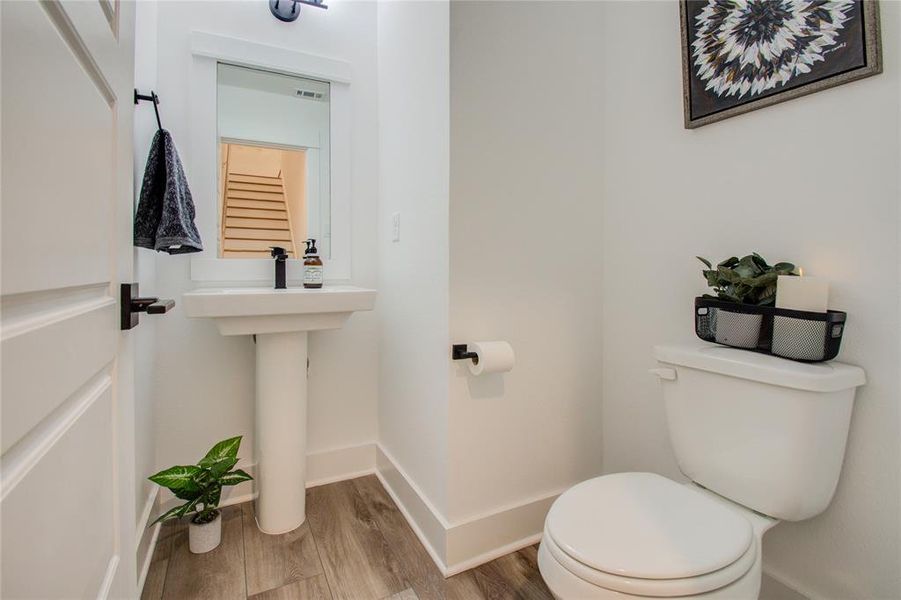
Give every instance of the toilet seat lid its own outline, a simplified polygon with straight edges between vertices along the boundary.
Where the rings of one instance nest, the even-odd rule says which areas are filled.
[[[741,514],[690,488],[658,475],[649,473],[622,473],[595,478],[578,484],[560,496],[547,514],[546,529],[558,547],[575,560],[594,569],[619,576],[649,579],[673,579],[700,576],[726,567],[744,555],[752,544],[752,525]]]

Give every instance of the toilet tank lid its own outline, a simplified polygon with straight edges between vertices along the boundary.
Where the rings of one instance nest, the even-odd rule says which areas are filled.
[[[866,382],[865,371],[859,367],[837,362],[803,363],[765,354],[710,344],[659,345],[654,347],[654,357],[661,362],[784,387],[816,392],[834,392],[861,386]]]

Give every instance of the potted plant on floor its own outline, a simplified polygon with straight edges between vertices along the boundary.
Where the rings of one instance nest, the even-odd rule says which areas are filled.
[[[189,548],[192,553],[204,553],[215,549],[221,541],[221,517],[218,509],[222,487],[233,486],[253,478],[241,469],[233,469],[238,461],[237,455],[242,438],[238,436],[218,442],[196,465],[174,466],[149,477],[151,481],[172,491],[174,495],[185,503],[170,509],[160,516],[154,523],[183,517],[191,512],[195,513],[189,523]]]
[[[775,305],[777,282],[779,275],[797,275],[794,263],[780,262],[771,266],[756,252],[741,258],[731,257],[719,263],[714,267],[710,261],[701,257],[697,257],[707,268],[701,272],[716,295],[704,294],[704,298],[712,298],[741,305],[746,304],[757,306],[771,306]],[[718,343],[744,348],[757,348],[762,322],[762,314],[751,314],[725,309],[718,309],[713,313],[715,338]]]

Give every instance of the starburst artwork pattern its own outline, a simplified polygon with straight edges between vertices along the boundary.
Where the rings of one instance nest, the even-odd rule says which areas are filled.
[[[825,60],[830,48],[835,46],[855,4],[854,0],[709,0],[695,19],[695,39],[691,46],[694,69],[697,77],[705,83],[705,89],[721,97],[750,98],[788,83],[796,76],[810,72],[813,66]]]

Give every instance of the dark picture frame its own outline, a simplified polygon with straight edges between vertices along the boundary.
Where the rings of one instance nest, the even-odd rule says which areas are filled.
[[[703,55],[694,51],[692,45],[704,43],[702,26],[698,24],[698,17],[712,14],[708,0],[680,0],[680,21],[682,54],[684,127],[692,129],[880,73],[882,69],[878,0],[855,0],[846,12],[846,19],[829,33],[834,42],[824,46],[815,62],[801,63],[788,80],[773,84],[773,79],[742,72],[743,78],[721,76],[723,60],[716,64],[708,58],[715,54],[709,51]],[[725,0],[719,0],[715,13],[707,21],[715,21],[729,5]],[[767,11],[780,5],[773,0],[763,0],[762,10]],[[816,25],[818,16],[809,17]],[[764,14],[761,19],[770,18],[770,14]],[[825,20],[821,22],[831,25],[832,21]]]

